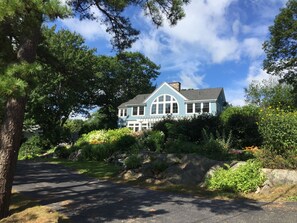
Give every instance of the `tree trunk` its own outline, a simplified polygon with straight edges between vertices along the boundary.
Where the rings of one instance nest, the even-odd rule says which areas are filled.
[[[9,98],[6,104],[5,111],[5,115],[1,126],[0,143],[0,219],[8,216],[12,185],[16,166],[19,148],[21,140],[23,123],[25,110],[26,100],[25,98]]]
[[[12,96],[7,99],[4,113],[4,117],[0,127],[0,219],[7,217],[9,213],[9,209],[12,185],[18,156],[19,147],[20,147],[25,110],[27,100],[27,96],[20,97],[22,96],[16,97]],[[36,58],[36,52],[40,37],[42,18],[42,14],[37,14],[36,17],[40,23],[36,23],[36,27],[32,27],[30,36],[26,36],[26,33],[20,40],[20,44],[19,48],[17,52],[17,58],[19,62],[26,62],[31,63],[35,62]]]

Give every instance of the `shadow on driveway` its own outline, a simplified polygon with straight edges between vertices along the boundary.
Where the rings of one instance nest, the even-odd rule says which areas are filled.
[[[212,200],[196,198],[192,196],[183,195],[179,195],[171,193],[143,189],[123,184],[118,184],[89,177],[75,173],[66,168],[59,165],[40,162],[22,161],[18,163],[14,184],[14,189],[29,197],[40,200],[40,204],[49,206],[69,217],[72,222],[255,222],[268,213],[263,210],[264,203],[255,202],[244,200],[239,201],[229,200]],[[269,216],[273,217],[269,211],[267,221],[257,221],[259,222],[277,222],[275,221],[269,221]],[[247,221],[251,219],[250,215],[254,216],[254,221]],[[280,215],[274,210],[275,215]]]

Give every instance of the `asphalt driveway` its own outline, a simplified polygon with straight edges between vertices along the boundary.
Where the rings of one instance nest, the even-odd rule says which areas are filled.
[[[79,223],[88,222],[176,222],[186,223],[191,222],[234,222],[238,223],[242,222],[297,223],[297,203],[273,204],[248,201],[233,201],[201,199],[196,197],[171,193],[155,191],[110,182],[96,179],[77,174],[68,169],[58,165],[40,162],[23,161],[18,163],[17,171],[14,183],[14,189],[29,197],[40,200],[40,204],[49,206],[69,217],[71,221]]]

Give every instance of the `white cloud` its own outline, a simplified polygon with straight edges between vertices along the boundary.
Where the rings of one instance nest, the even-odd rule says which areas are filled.
[[[86,20],[88,19],[81,20],[77,17],[61,19],[60,22],[61,22],[63,26],[67,27],[70,31],[73,31],[78,33],[83,36],[86,40],[90,41],[94,41],[100,39],[104,39],[108,41],[110,41],[111,37],[106,31],[106,26],[100,22],[100,18],[102,15],[100,14],[98,9],[94,6],[90,8],[90,13],[93,13],[97,18],[98,16],[98,21],[96,20]]]
[[[195,89],[200,88],[205,86],[205,83],[203,82],[204,76],[196,75],[193,73],[181,73],[181,75],[179,76],[181,84],[182,87],[186,89]]]
[[[235,88],[237,89],[231,88],[225,88],[225,94],[227,102],[233,105],[234,106],[242,106],[246,104],[244,98],[244,89],[242,88]]]

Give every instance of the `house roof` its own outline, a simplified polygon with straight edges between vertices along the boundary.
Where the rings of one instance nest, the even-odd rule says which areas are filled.
[[[223,88],[209,88],[207,89],[183,89],[180,91],[178,92],[182,95],[187,99],[191,101],[208,100],[217,100],[220,94],[223,90]],[[127,106],[136,105],[144,105],[145,100],[152,94],[140,94],[138,95],[132,99],[120,105],[119,108],[122,108]]]
[[[183,96],[189,100],[216,100],[219,96],[223,89],[224,88],[209,88],[207,89],[196,89],[198,90],[190,89],[188,90],[182,89],[180,92]]]
[[[132,99],[126,102],[122,103],[119,107],[124,107],[130,105],[139,105],[143,104],[143,103],[147,97],[148,97],[152,94],[140,94],[136,96]]]

